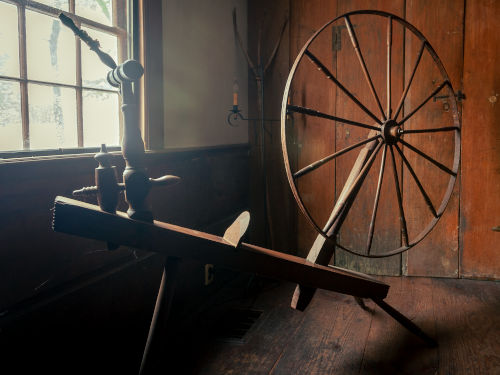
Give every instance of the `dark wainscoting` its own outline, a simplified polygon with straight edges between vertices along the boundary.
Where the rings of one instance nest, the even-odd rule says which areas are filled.
[[[20,373],[29,367],[52,372],[87,372],[137,373],[160,279],[163,260],[161,256],[122,247],[112,252],[104,250],[106,244],[53,232],[51,226],[53,200],[58,195],[71,196],[72,190],[93,184],[93,175],[96,164],[91,154],[62,157],[42,157],[4,160],[0,162],[0,206],[4,209],[0,219],[0,342],[3,366],[16,366],[15,372]],[[153,177],[171,173],[182,178],[182,182],[174,187],[157,189],[150,194],[155,219],[221,234],[237,214],[248,208],[248,145],[236,145],[199,149],[153,152],[147,155],[149,173]],[[239,276],[235,272],[217,269],[214,283],[204,286],[204,264],[183,260],[172,315],[178,319],[186,318],[193,313],[229,280]],[[115,160],[121,174],[124,162],[117,152]],[[126,210],[124,203],[119,210]]]

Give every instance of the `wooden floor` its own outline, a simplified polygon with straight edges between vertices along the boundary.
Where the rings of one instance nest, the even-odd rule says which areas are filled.
[[[184,363],[183,368],[193,374],[216,375],[277,374],[343,374],[392,374],[447,375],[500,374],[500,282],[445,279],[413,278],[384,278],[392,286],[386,301],[399,310],[439,342],[438,348],[429,348],[406,330],[370,301],[368,305],[372,312],[363,311],[351,297],[319,290],[308,309],[303,313],[291,309],[289,305],[294,285],[285,283],[270,285],[256,297],[230,301],[227,305],[263,311],[260,317],[249,330],[240,343],[232,343],[209,337],[198,351],[191,351],[197,357]]]

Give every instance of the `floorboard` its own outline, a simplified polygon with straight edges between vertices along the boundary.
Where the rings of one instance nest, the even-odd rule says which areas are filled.
[[[251,300],[232,300],[232,306],[244,306],[263,311],[261,316],[247,334],[241,343],[224,342],[208,337],[199,353],[192,374],[215,375],[227,374],[278,375],[308,374],[375,375],[379,374],[460,375],[500,375],[500,282],[448,279],[438,279],[411,277],[387,277],[382,280],[392,285],[386,302],[404,314],[438,342],[438,348],[427,347],[419,338],[412,335],[371,301],[367,302],[368,311],[361,310],[352,297],[319,290],[305,313],[299,312],[289,307],[294,285],[288,283],[276,284],[265,289]]]
[[[404,374],[435,375],[438,366],[437,349],[428,347],[417,337],[412,334],[372,302],[368,306],[374,310],[370,333],[368,337],[362,366],[360,374]],[[415,323],[430,336],[435,338],[434,319],[432,304],[432,284],[430,279],[422,278],[386,278],[386,282],[390,283],[391,287],[386,302],[398,310]]]
[[[476,281],[433,279],[434,290],[433,301],[435,307],[437,332],[440,344],[439,349],[439,373],[448,374],[457,374],[480,375],[500,374],[500,292],[499,283],[491,283]]]
[[[218,338],[208,342],[208,347],[200,361],[200,365],[194,373],[199,374],[241,374],[256,375],[269,373],[282,353],[283,349],[287,347],[294,332],[301,324],[304,314],[290,308],[290,302],[295,285],[287,284],[280,284],[277,286],[273,286],[269,291],[261,293],[256,299],[252,300],[247,298],[233,301],[231,305],[240,308],[250,308],[263,311],[261,317],[245,336],[243,344],[226,342]]]
[[[293,338],[285,349],[282,357],[278,359],[275,367],[270,374],[274,375],[297,374],[327,374],[333,371],[347,375],[358,373],[366,339],[370,328],[371,317],[360,318],[360,313],[364,313],[355,302],[352,297],[324,291],[317,291],[316,295],[308,308],[301,325],[297,330]]]

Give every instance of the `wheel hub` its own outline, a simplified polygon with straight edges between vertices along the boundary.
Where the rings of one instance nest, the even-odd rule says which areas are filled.
[[[398,124],[395,120],[390,119],[383,123],[380,130],[381,135],[386,143],[389,144],[395,144],[398,140],[400,137],[400,128]]]

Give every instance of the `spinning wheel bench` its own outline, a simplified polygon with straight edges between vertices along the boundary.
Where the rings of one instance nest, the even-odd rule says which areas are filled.
[[[305,259],[246,243],[241,241],[250,221],[250,214],[244,211],[221,237],[154,220],[145,198],[152,187],[158,185],[171,185],[180,179],[172,175],[153,180],[148,177],[144,165],[144,146],[139,130],[132,83],[143,75],[142,65],[132,59],[118,66],[99,49],[98,43],[76,27],[70,19],[61,14],[61,19],[96,52],[111,70],[107,77],[110,84],[120,88],[125,123],[122,150],[126,165],[122,183],[118,183],[115,167],[111,166],[105,148],[96,156],[99,166],[96,170],[96,186],[75,190],[74,195],[97,195],[99,206],[64,197],[57,197],[55,201],[53,228],[59,232],[105,241],[110,249],[122,245],[159,253],[167,256],[162,280],[141,367],[141,374],[151,370],[151,356],[157,355],[162,332],[157,329],[168,314],[173,295],[178,261],[183,258],[189,258],[263,276],[291,281],[298,284],[292,300],[292,307],[303,311],[312,299],[316,287],[353,296],[364,309],[363,299],[370,299],[406,328],[430,345],[437,345],[434,341],[402,314],[384,302],[390,286],[367,275],[328,265],[335,246],[358,255],[370,257],[382,257],[400,253],[413,247],[429,233],[443,213],[452,191],[458,170],[460,143],[460,126],[454,94],[451,101],[454,126],[405,130],[403,124],[445,87],[453,93],[449,79],[437,55],[422,34],[406,21],[388,13],[373,11],[361,11],[347,14],[330,21],[311,37],[302,49],[291,69],[284,93],[282,111],[282,143],[286,171],[292,191],[299,207],[319,234]],[[288,156],[290,124],[287,118],[291,114],[299,114],[368,129],[366,139],[340,150],[294,172]],[[315,38],[337,22],[344,22],[372,95],[381,113],[377,117],[351,93],[309,49]],[[303,63],[311,64],[373,120],[373,124],[366,124],[290,103],[294,75],[299,65]],[[297,181],[302,177],[334,159],[361,146],[357,159],[326,223],[320,226],[311,215],[303,201]],[[358,15],[386,19],[387,31],[387,105],[384,111],[369,74],[350,19]],[[335,240],[377,155],[381,150],[382,156],[366,248],[360,251],[348,248]],[[371,254],[376,218],[386,161],[390,157],[398,208],[402,246],[381,254]],[[423,42],[412,71],[396,110],[392,112],[391,99],[391,63],[392,29],[395,21]],[[434,218],[421,233],[411,238],[408,233],[394,153],[399,154]],[[399,116],[424,50],[429,53],[443,77],[442,83],[417,107],[398,121]],[[448,187],[437,210],[402,150],[403,146],[430,162],[450,176]],[[455,156],[452,167],[447,167],[404,140],[404,135],[411,133],[439,134],[453,132],[455,139]],[[119,195],[123,189],[129,208],[126,213],[116,211]]]

